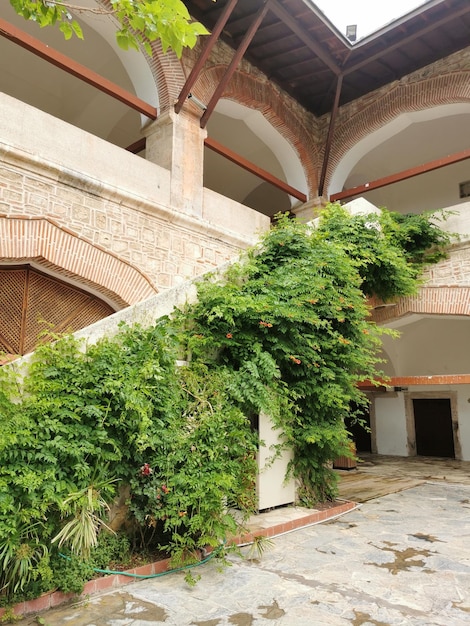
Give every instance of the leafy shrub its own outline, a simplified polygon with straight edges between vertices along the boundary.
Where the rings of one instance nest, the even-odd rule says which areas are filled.
[[[265,412],[282,431],[295,456],[290,468],[300,483],[300,498],[307,505],[335,497],[337,476],[329,469],[329,461],[349,450],[344,418],[367,402],[356,383],[377,377],[381,330],[370,321],[366,295],[374,293],[384,298],[414,293],[423,264],[441,259],[448,239],[429,217],[351,216],[335,204],[326,210],[316,230],[281,215],[276,226],[221,277],[210,276],[198,284],[198,301],[147,328],[122,326],[117,334],[87,347],[68,335],[37,349],[25,371],[16,372],[14,365],[0,368],[0,601],[11,601],[19,592],[27,596],[54,587],[78,592],[95,567],[103,569],[125,545],[107,532],[106,525],[127,535],[134,549],[161,549],[172,555],[175,566],[194,561],[205,546],[222,547],[228,535],[238,530],[234,507],[246,516],[256,508],[255,490],[258,435],[251,427],[250,416]],[[188,364],[177,368],[175,359],[183,357]]]

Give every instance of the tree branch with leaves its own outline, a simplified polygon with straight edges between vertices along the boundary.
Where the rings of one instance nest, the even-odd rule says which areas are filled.
[[[36,22],[41,27],[57,25],[67,40],[75,36],[83,40],[83,32],[77,16],[86,13],[113,16],[117,22],[116,38],[119,46],[124,49],[139,49],[143,47],[148,54],[152,54],[152,43],[159,40],[165,53],[170,49],[180,58],[185,47],[194,48],[199,36],[208,34],[207,29],[200,23],[192,19],[182,0],[111,0],[105,5],[87,6],[78,1],[70,2],[63,0],[9,0],[13,8],[23,18]]]

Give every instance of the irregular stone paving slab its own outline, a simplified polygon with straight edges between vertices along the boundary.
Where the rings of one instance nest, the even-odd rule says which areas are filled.
[[[123,589],[93,597],[80,606],[57,609],[41,615],[46,626],[250,626],[450,626],[470,626],[470,485],[426,483],[409,489],[366,502],[360,508],[333,521],[309,527],[275,538],[273,548],[258,561],[232,557],[232,567],[220,571],[213,560],[193,571],[202,577],[195,587],[189,587],[181,574],[173,574],[133,584]],[[37,623],[32,617],[21,623],[29,626]]]

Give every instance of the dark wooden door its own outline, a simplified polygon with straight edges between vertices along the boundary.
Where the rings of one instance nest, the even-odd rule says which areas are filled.
[[[356,452],[371,452],[372,449],[371,444],[370,419],[370,413],[369,408],[365,408],[361,413],[361,420],[365,424],[358,423],[354,420],[350,418],[346,418],[345,423],[347,429],[351,434],[353,440],[356,446]]]
[[[426,398],[424,399],[413,399],[417,454],[421,456],[431,456],[451,458],[455,457],[452,417],[450,399],[443,399]]]

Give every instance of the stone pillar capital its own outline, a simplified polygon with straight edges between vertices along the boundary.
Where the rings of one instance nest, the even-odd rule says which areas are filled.
[[[305,222],[309,222],[318,217],[320,212],[328,203],[327,199],[323,197],[316,197],[311,199],[304,203],[295,206],[290,210],[299,220]]]

